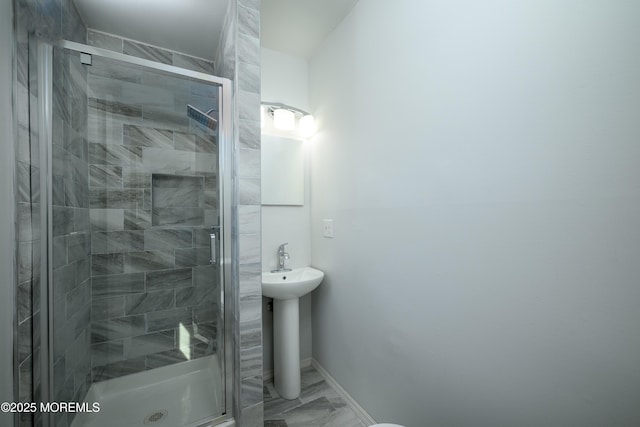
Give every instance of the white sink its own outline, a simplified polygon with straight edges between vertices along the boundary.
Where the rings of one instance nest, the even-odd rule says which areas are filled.
[[[263,296],[282,300],[294,298],[298,298],[314,290],[322,281],[325,274],[321,271],[308,266],[303,268],[296,268],[291,271],[281,272],[262,272],[262,286]]]
[[[310,267],[305,267],[281,272],[262,272],[262,284],[263,296],[274,298],[273,307],[274,373],[274,386],[283,399],[298,399],[301,389],[300,372],[299,323],[299,298],[317,288],[324,278],[324,272]]]

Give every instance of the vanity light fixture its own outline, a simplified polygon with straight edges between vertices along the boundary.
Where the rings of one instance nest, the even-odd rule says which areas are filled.
[[[307,112],[285,104],[272,102],[261,102],[261,108],[262,130],[273,129],[281,133],[288,134],[293,137],[310,138],[316,131],[316,124],[313,116]]]

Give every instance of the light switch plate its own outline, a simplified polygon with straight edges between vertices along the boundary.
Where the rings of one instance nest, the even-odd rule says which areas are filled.
[[[323,222],[323,236],[326,238],[332,238],[334,237],[333,226],[333,220],[331,219],[324,219]]]

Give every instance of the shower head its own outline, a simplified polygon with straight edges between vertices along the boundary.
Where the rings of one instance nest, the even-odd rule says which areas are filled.
[[[200,110],[192,105],[188,104],[187,107],[187,112],[188,116],[204,126],[205,126],[213,130],[217,130],[218,121],[209,115],[214,109],[210,110],[205,113]]]

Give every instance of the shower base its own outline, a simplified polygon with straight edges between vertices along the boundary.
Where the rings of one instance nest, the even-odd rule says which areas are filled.
[[[95,402],[100,403],[100,411],[95,413],[78,413],[70,427],[112,427],[116,426],[139,427],[157,426],[162,427],[172,427],[177,426],[194,427],[216,415],[220,415],[223,409],[223,391],[219,390],[222,379],[217,357],[215,355],[93,384],[90,388],[84,401],[90,406]]]

